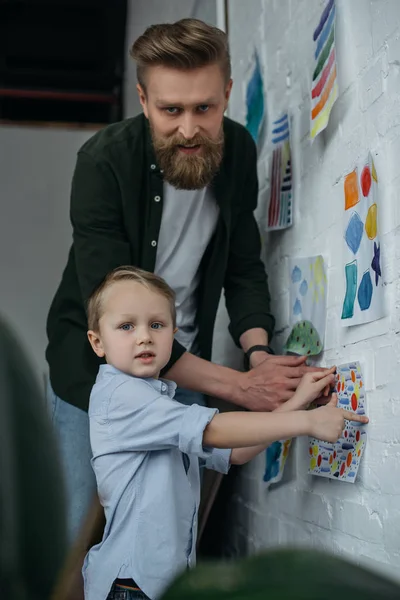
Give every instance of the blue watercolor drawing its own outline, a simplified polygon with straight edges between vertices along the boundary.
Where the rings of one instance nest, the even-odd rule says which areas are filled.
[[[357,290],[357,275],[358,269],[357,264],[357,260],[352,261],[354,262],[345,265],[346,291],[343,306],[341,318],[342,320],[352,318],[354,314],[354,304],[356,296]]]
[[[300,286],[299,290],[300,294],[304,297],[307,293],[308,289],[308,285],[306,280],[303,280]]]
[[[345,234],[345,240],[351,251],[355,254],[358,252],[361,242],[363,234],[364,228],[363,223],[357,212],[354,212],[348,224]]]
[[[296,317],[297,316],[302,314],[302,306],[300,301],[297,297],[293,307],[293,313]]]
[[[292,271],[291,278],[291,279],[293,283],[297,283],[301,280],[302,276],[302,274],[301,269],[297,266],[296,265]]]
[[[373,287],[369,270],[367,270],[363,275],[358,291],[358,301],[360,308],[362,311],[366,310],[370,307],[372,299]]]
[[[263,482],[268,482],[272,480],[279,475],[280,462],[280,458],[282,450],[282,444],[280,441],[276,441],[266,449],[266,465],[265,472],[263,478]]]
[[[256,144],[259,140],[259,136],[265,126],[264,119],[264,113],[265,109],[264,104],[264,88],[260,62],[257,51],[255,54],[255,66],[246,90],[246,107],[247,111],[246,118],[246,127],[252,136]]]
[[[375,241],[374,244],[374,256],[371,265],[372,269],[375,273],[375,282],[376,286],[378,286],[379,278],[380,277],[382,276],[381,272],[380,261],[380,245],[378,246]]]

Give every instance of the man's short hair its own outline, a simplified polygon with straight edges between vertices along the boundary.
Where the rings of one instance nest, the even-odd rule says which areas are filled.
[[[137,80],[145,91],[145,72],[148,67],[157,66],[163,66],[183,70],[190,70],[214,64],[219,64],[227,84],[231,77],[231,66],[228,39],[226,34],[221,30],[198,19],[186,18],[173,23],[158,24],[148,27],[142,35],[135,41],[130,50],[130,55],[137,63]]]
[[[99,331],[99,321],[104,311],[103,304],[103,300],[104,292],[115,283],[123,281],[134,281],[155,292],[163,296],[169,301],[174,329],[176,325],[175,293],[169,285],[160,277],[152,273],[133,266],[121,266],[116,268],[108,274],[102,282],[95,290],[89,298],[87,307],[88,323],[89,330],[95,331]]]

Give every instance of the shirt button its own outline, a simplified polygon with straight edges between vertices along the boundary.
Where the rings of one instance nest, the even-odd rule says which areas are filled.
[[[165,392],[166,392],[167,388],[165,384],[162,384],[162,391]]]
[[[154,239],[151,243],[152,248],[153,247],[156,247],[157,243]]]
[[[156,169],[156,165],[155,164],[151,164],[151,169],[154,170]]]
[[[155,202],[159,202],[161,199],[161,197],[157,195],[157,196],[154,197]]]

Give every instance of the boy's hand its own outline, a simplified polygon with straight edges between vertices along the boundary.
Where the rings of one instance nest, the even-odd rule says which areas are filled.
[[[308,412],[310,420],[310,436],[328,442],[335,443],[341,436],[345,425],[345,421],[348,420],[365,424],[369,421],[368,417],[351,412],[337,407],[337,403],[338,399],[336,394],[332,394],[332,399],[327,405]]]
[[[317,371],[305,374],[302,378],[293,397],[286,403],[285,410],[297,410],[306,409],[312,402],[323,394],[324,396],[328,395],[334,381],[334,374],[337,367],[333,367],[327,371]]]

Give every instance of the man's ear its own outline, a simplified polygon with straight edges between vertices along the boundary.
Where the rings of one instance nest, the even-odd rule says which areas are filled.
[[[94,330],[89,330],[87,333],[88,339],[94,352],[95,352],[98,357],[104,357],[105,353],[103,347],[99,334],[93,331]]]
[[[136,88],[138,93],[140,103],[142,107],[145,117],[148,118],[148,113],[147,100],[145,91],[141,85],[142,84],[137,84]]]
[[[225,92],[225,105],[224,112],[226,111],[230,97],[233,84],[233,80],[231,79],[230,79],[226,87]]]

